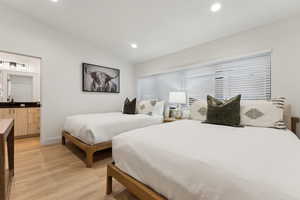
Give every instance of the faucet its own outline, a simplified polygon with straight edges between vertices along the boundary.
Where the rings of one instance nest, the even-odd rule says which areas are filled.
[[[14,99],[10,96],[7,98],[7,102],[12,103],[14,103]]]

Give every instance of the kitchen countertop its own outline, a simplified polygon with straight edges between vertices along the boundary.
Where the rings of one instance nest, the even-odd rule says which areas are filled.
[[[15,102],[11,103],[7,102],[0,102],[0,108],[17,108],[32,107],[41,107],[40,102]]]

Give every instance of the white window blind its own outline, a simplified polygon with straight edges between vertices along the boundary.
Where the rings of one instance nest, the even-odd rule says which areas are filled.
[[[147,100],[152,99],[163,100],[167,102],[169,98],[169,92],[183,90],[182,81],[183,83],[183,77],[184,77],[181,72],[171,72],[173,73],[168,73],[160,74],[142,78],[138,80],[138,100]]]
[[[215,94],[216,98],[222,99],[226,99],[236,95],[241,94],[243,99],[251,100],[253,99],[258,100],[271,99],[271,58],[270,54],[263,55],[239,60],[226,63],[220,64],[216,67],[215,88]]]
[[[185,90],[187,91],[188,97],[188,104],[191,105],[194,101],[202,99],[206,99],[206,98],[208,94],[214,96],[215,80],[215,74],[213,73],[214,74],[209,74],[197,75],[185,78]]]
[[[157,98],[156,89],[156,76],[150,76],[138,80],[137,84],[137,88],[138,98],[140,100],[155,99]]]
[[[234,60],[228,62],[224,62],[203,67],[201,67],[174,72],[161,74],[142,78],[138,80],[138,100],[147,99],[159,99],[168,101],[169,92],[185,90],[187,93],[189,105],[190,104],[199,99],[205,100],[208,94],[220,99],[227,99],[238,94],[242,94],[242,99],[252,99],[259,100],[271,98],[271,54],[268,53],[258,55]]]
[[[215,66],[211,65],[210,66],[200,67],[201,66],[192,69],[186,70],[182,73],[184,77],[184,89],[186,90],[188,98],[188,104],[191,105],[194,101],[198,100],[202,100],[206,99],[208,94],[214,96],[215,92],[215,73],[216,69]]]

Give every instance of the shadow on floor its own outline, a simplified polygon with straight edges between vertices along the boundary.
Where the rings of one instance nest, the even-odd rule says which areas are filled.
[[[66,142],[66,148],[67,148],[75,155],[81,160],[84,162],[86,157],[85,152],[83,151],[75,145],[69,142]],[[107,149],[105,150],[99,151],[94,154],[94,161],[95,163],[112,157],[112,151],[111,149]]]

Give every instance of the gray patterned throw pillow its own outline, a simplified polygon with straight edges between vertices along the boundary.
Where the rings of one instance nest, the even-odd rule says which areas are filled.
[[[207,101],[205,100],[198,100],[194,102],[193,102],[190,108],[190,113],[191,119],[196,120],[202,121],[202,122],[206,120],[207,110]]]
[[[268,127],[282,129],[286,129],[287,125],[284,119],[285,98],[281,97],[282,98],[275,98],[268,101],[264,100],[250,100],[242,101],[241,104],[241,124],[244,125],[260,127]]]

